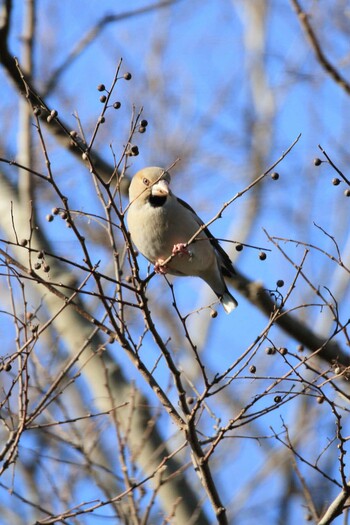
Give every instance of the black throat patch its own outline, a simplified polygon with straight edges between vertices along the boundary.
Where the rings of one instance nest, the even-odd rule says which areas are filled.
[[[168,195],[160,196],[151,195],[149,199],[149,203],[150,203],[152,207],[160,207],[164,205],[166,201]]]

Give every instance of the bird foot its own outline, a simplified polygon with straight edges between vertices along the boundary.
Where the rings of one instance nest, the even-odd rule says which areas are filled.
[[[173,246],[172,255],[177,255],[181,256],[186,255],[191,259],[192,257],[192,253],[187,247],[184,243],[180,243]]]
[[[164,260],[162,259],[158,259],[155,264],[154,267],[154,269],[155,273],[165,275],[167,272],[167,267],[164,263]]]

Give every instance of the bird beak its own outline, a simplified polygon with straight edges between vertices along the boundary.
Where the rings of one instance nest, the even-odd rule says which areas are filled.
[[[151,191],[152,196],[165,196],[169,194],[169,186],[168,182],[164,179],[161,179],[152,186]]]

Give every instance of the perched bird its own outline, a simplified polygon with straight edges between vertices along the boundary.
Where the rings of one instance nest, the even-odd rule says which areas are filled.
[[[230,313],[238,304],[234,297],[230,294],[224,280],[224,276],[233,276],[235,272],[229,257],[207,228],[202,229],[192,242],[188,243],[204,223],[187,203],[175,196],[170,189],[170,173],[159,167],[147,167],[136,173],[131,182],[129,190],[129,197],[130,201],[127,220],[131,238],[137,249],[154,265],[157,273],[167,273],[180,276],[197,276],[203,279],[212,289],[218,297],[226,312]],[[166,261],[171,256],[170,260]]]

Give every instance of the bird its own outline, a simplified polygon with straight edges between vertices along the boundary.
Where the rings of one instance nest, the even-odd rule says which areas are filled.
[[[229,291],[223,277],[231,277],[236,273],[229,257],[216,238],[212,236],[209,230],[190,205],[175,195],[170,188],[171,177],[169,172],[160,167],[146,167],[134,174],[129,187],[129,203],[127,211],[127,224],[132,242],[143,256],[154,265],[155,272],[161,274],[169,274],[179,276],[197,276],[204,280],[212,289],[228,314],[237,307],[238,303]]]

